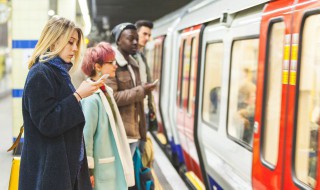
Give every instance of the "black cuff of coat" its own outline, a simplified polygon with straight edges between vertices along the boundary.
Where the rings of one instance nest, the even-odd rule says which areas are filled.
[[[94,170],[93,169],[89,169],[89,175],[92,176],[94,175]]]

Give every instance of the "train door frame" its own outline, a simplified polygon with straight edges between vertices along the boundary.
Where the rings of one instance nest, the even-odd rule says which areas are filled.
[[[199,157],[197,152],[197,148],[195,144],[194,131],[194,127],[196,124],[194,119],[195,111],[197,105],[195,105],[196,97],[196,90],[198,85],[197,80],[198,70],[200,64],[198,58],[200,38],[200,30],[202,25],[196,25],[183,30],[180,34],[179,44],[181,44],[179,51],[180,52],[179,61],[178,71],[177,94],[177,127],[185,161],[186,166],[188,171],[193,171],[199,179],[203,181],[202,173],[201,173]],[[187,50],[189,53],[187,60],[190,67],[185,68],[184,57]],[[193,80],[193,89],[190,90],[190,81]],[[186,73],[187,71],[187,83],[185,77]],[[196,45],[192,44],[196,39]],[[191,76],[194,76],[194,79],[190,79]],[[193,99],[190,100],[190,93]],[[184,48],[188,46],[188,50]],[[185,100],[182,98],[188,98]],[[192,104],[190,109],[190,103]],[[190,150],[194,150],[191,153]],[[192,75],[191,71],[194,72]]]
[[[202,138],[201,145],[207,143],[207,150],[203,147],[201,151],[206,158],[210,160],[211,164],[207,163],[206,166],[206,173],[211,174],[210,185],[212,189],[251,189],[251,182],[252,153],[251,150],[231,138],[226,128],[229,91],[230,85],[230,71],[232,62],[231,55],[233,48],[233,43],[242,40],[250,40],[254,39],[255,55],[255,66],[258,62],[258,46],[260,26],[260,20],[263,8],[263,5],[258,5],[236,12],[231,25],[230,28],[225,25],[215,24],[216,21],[212,21],[212,26],[208,25],[208,31],[205,30],[204,35],[203,44],[212,41],[217,41],[222,40],[225,47],[223,62],[222,75],[223,80],[221,84],[221,105],[219,125],[215,130],[213,126],[209,131],[210,126],[199,119],[198,118],[199,131],[199,135],[203,134],[206,135],[198,138]],[[199,114],[202,114],[202,98],[201,96]],[[203,73],[205,63],[202,61],[202,71]],[[242,155],[239,157],[234,157],[235,153],[237,155]],[[202,53],[203,59],[205,59],[204,53]],[[200,89],[201,93],[203,93],[203,89]],[[209,41],[205,38],[211,39]]]
[[[287,124],[287,116],[286,116],[288,109],[287,105],[288,97],[288,70],[291,59],[292,18],[293,20],[292,12],[294,8],[294,0],[285,0],[283,1],[277,1],[269,3],[265,8],[261,24],[259,65],[258,66],[257,90],[256,109],[254,133],[253,151],[252,174],[252,180],[253,188],[258,189],[282,189],[284,181],[283,178],[284,163],[286,159],[285,152],[286,151],[285,144],[287,140],[288,134],[286,130]],[[269,150],[263,147],[267,145],[264,141],[264,134],[267,134],[264,127],[265,121],[265,114],[266,107],[269,103],[266,102],[267,80],[268,71],[269,51],[270,46],[269,41],[272,27],[279,22],[283,22],[285,25],[284,36],[285,42],[283,45],[283,56],[281,74],[282,79],[281,107],[280,106],[279,130],[278,128],[279,136],[277,158],[276,162],[274,166],[265,160],[263,150]],[[273,140],[265,138],[267,140]]]
[[[180,50],[178,46],[179,41],[177,39],[179,34],[173,30],[165,35],[165,39],[163,55],[164,57],[163,61],[164,61],[163,65],[167,75],[164,82],[167,82],[169,88],[164,96],[167,96],[167,104],[160,105],[161,108],[164,108],[164,113],[167,119],[163,122],[168,124],[167,126],[170,132],[171,133],[167,133],[168,137],[167,141],[168,140],[170,144],[170,150],[167,150],[173,164],[178,171],[184,163],[184,159],[180,141],[177,130],[176,125],[177,105],[176,107],[177,100],[176,91],[178,82],[178,78],[176,74],[178,70],[179,64],[171,64],[179,62],[179,56]]]
[[[297,0],[295,5],[294,18],[296,24],[293,25],[293,35],[294,33],[292,44],[292,52],[289,77],[288,119],[287,126],[289,134],[289,138],[286,144],[287,148],[285,153],[287,157],[292,158],[285,163],[284,178],[284,182],[283,189],[308,189],[312,188],[319,189],[320,187],[319,182],[320,178],[319,173],[320,169],[319,164],[319,123],[316,122],[318,128],[316,132],[318,140],[317,148],[318,154],[315,154],[317,162],[314,188],[297,178],[297,171],[296,167],[299,167],[301,172],[301,163],[300,158],[303,158],[303,153],[297,148],[297,144],[305,144],[302,142],[298,142],[302,134],[304,139],[306,137],[303,133],[299,132],[299,107],[301,106],[299,102],[303,94],[299,92],[301,87],[305,91],[310,87],[306,87],[306,83],[311,86],[313,80],[306,80],[311,78],[313,73],[303,74],[302,71],[303,66],[307,64],[303,58],[304,52],[304,37],[311,34],[305,34],[305,29],[307,32],[307,25],[308,19],[314,16],[320,17],[320,1],[302,0]],[[312,123],[312,116],[310,110],[303,110],[301,115],[308,115],[309,122]],[[308,149],[309,150],[308,154],[309,160],[311,155],[312,155],[310,146]],[[299,158],[296,157],[297,153],[296,151],[299,151]],[[310,60],[312,54],[307,53]],[[305,124],[302,129],[308,129]],[[311,49],[311,44],[310,44],[306,47]],[[312,44],[315,40],[312,36]],[[299,166],[296,165],[296,162],[299,162]],[[303,104],[308,104],[308,102],[304,102]],[[307,175],[309,181],[309,172]],[[311,97],[313,92],[310,92]],[[308,172],[311,170],[308,167]],[[310,132],[310,139],[311,137],[311,130]],[[301,150],[305,152],[305,149]],[[310,160],[308,162],[310,165]],[[309,144],[310,140],[308,140]]]
[[[223,91],[222,86],[222,82],[225,68],[224,64],[225,65],[229,63],[227,59],[225,59],[227,54],[229,54],[230,48],[228,44],[230,44],[230,39],[226,38],[228,35],[228,27],[220,25],[218,21],[213,21],[206,25],[202,34],[203,36],[201,39],[201,54],[198,56],[201,56],[199,72],[199,87],[197,96],[198,98],[198,104],[197,121],[196,130],[198,138],[197,139],[197,143],[199,147],[202,159],[204,169],[202,174],[207,178],[207,182],[209,187],[206,188],[209,190],[215,188],[219,190],[223,188],[221,186],[223,183],[219,180],[216,179],[217,174],[215,169],[212,169],[210,166],[213,162],[215,166],[220,165],[216,163],[221,163],[224,161],[218,156],[214,157],[215,161],[211,156],[209,161],[208,159],[209,155],[213,155],[208,151],[215,148],[212,147],[221,143],[221,136],[225,135],[225,132],[220,125],[221,120],[220,118],[217,126],[213,125],[209,122],[205,121],[203,113],[204,101],[204,89],[205,83],[207,54],[213,52],[208,52],[208,45],[217,44],[222,44],[223,48],[221,68],[220,75],[221,73],[221,92]],[[213,140],[213,142],[209,143],[208,139]],[[222,113],[222,109],[220,104],[220,113]],[[223,147],[221,146],[217,146],[218,149]],[[206,136],[209,138],[204,138]]]

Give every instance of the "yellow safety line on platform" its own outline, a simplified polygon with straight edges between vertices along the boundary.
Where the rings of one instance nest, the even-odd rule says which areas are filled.
[[[153,168],[151,170],[153,178],[154,178],[154,182],[155,190],[163,190],[163,189],[161,185],[158,180],[157,176]]]
[[[158,133],[157,136],[158,140],[162,143],[160,144],[164,144],[163,145],[167,144],[167,141],[163,133]]]
[[[20,157],[14,157],[12,163],[11,173],[10,177],[9,188],[7,189],[12,190],[18,190],[19,177],[20,163]]]
[[[189,171],[185,173],[185,174],[188,179],[197,190],[205,190],[205,186],[204,185],[201,181],[192,171]]]

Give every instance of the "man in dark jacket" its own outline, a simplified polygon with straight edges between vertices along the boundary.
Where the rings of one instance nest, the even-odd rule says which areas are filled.
[[[117,46],[114,50],[116,54],[116,60],[118,67],[116,71],[116,76],[107,80],[107,84],[113,89],[115,98],[124,124],[132,155],[133,155],[140,140],[146,141],[146,125],[144,113],[143,102],[144,98],[150,91],[154,89],[155,85],[151,84],[141,84],[139,69],[139,65],[131,55],[136,53],[138,48],[138,34],[135,25],[131,23],[123,23],[116,26],[112,31]]]
[[[139,38],[138,45],[138,50],[134,57],[135,57],[139,64],[139,67],[141,79],[141,83],[143,84],[147,83],[151,83],[152,81],[149,65],[148,64],[146,58],[144,54],[144,49],[147,43],[150,39],[153,26],[153,22],[146,20],[140,20],[135,23],[137,30]],[[150,127],[149,126],[149,121],[150,119],[155,121],[155,112],[152,93],[150,92],[147,96],[144,101],[144,110],[146,117],[146,128]],[[140,152],[143,153],[145,144],[142,140],[139,145]]]

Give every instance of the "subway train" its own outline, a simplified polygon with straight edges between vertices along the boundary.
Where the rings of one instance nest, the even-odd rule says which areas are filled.
[[[193,1],[188,5],[154,22],[153,39],[146,45],[146,55],[152,74],[152,78],[160,81],[153,94],[156,111],[156,121],[151,120],[149,129],[172,163],[192,189],[291,189],[320,189],[319,147],[320,101],[320,0],[243,0],[239,1],[221,0],[205,0],[203,1]]]

